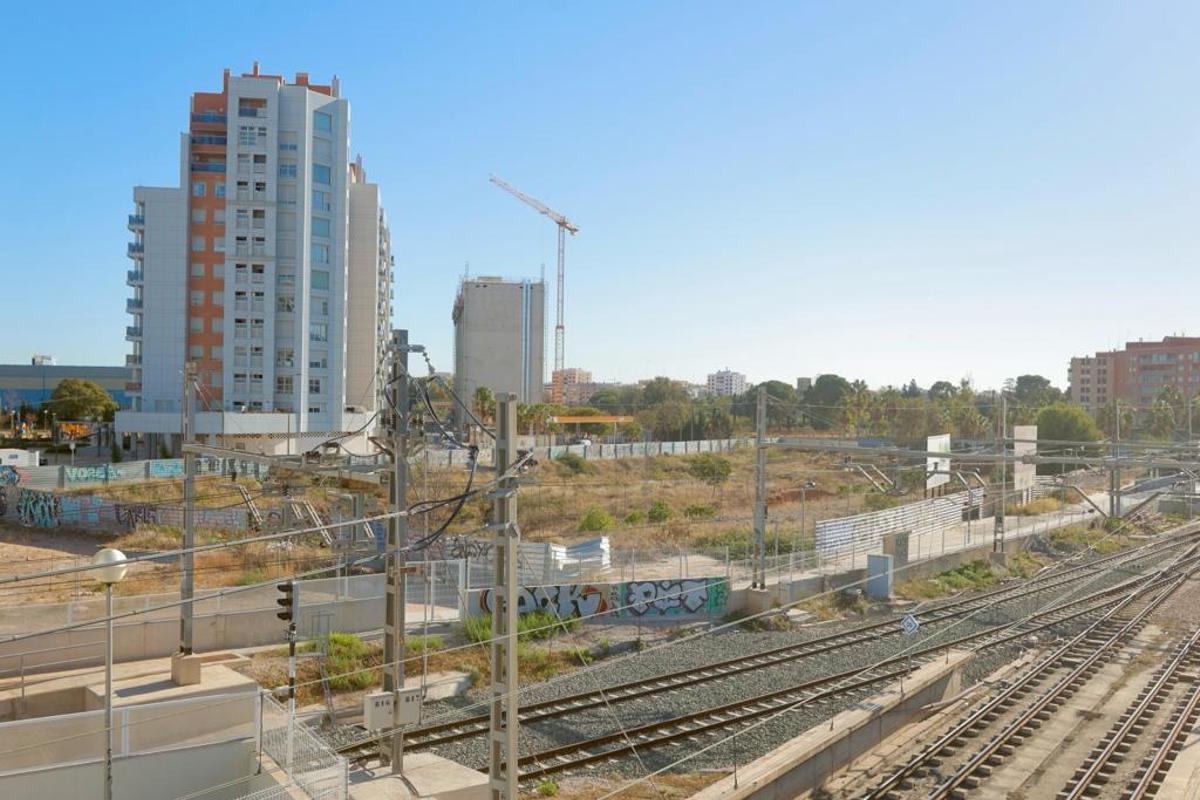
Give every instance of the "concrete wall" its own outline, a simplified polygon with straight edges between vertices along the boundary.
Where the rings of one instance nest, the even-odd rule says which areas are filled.
[[[231,786],[202,794],[203,800],[230,800],[277,784],[268,774],[255,775],[257,764],[253,739],[217,743],[114,759],[114,795],[124,800],[152,800],[188,794],[233,781],[240,781]],[[103,796],[104,764],[101,760],[0,776],[0,798],[40,798],[58,800],[100,800]]]

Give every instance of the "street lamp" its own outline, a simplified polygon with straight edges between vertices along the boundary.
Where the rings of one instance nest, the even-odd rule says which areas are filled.
[[[112,674],[113,652],[113,611],[112,586],[123,579],[128,568],[125,555],[119,550],[112,548],[105,548],[98,552],[92,560],[96,568],[92,571],[94,579],[105,585],[106,605],[105,710],[104,720],[105,738],[105,775],[104,796],[105,800],[112,800]]]

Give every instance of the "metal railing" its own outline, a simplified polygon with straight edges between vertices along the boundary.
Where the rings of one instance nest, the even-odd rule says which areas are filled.
[[[297,720],[287,709],[264,691],[261,695],[260,742],[262,750],[283,769],[290,779],[312,800],[344,800],[348,795],[348,762]],[[284,785],[258,791],[244,797],[258,799],[295,797]]]

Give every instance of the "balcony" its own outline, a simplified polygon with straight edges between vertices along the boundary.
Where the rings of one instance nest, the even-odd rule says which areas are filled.
[[[191,172],[217,173],[226,173],[226,166],[224,162],[193,162],[191,165]]]
[[[128,394],[140,394],[143,385],[139,382],[125,382],[125,392]]]
[[[191,114],[191,122],[203,125],[216,125],[225,126],[227,123],[227,116],[223,113],[211,111],[197,113]]]
[[[127,354],[125,358],[125,364],[129,367],[136,367],[141,365],[142,361],[142,356],[139,354]]]
[[[142,270],[127,270],[127,285],[133,286],[142,284],[144,280],[144,274]]]
[[[141,313],[143,309],[143,300],[135,298],[127,298],[126,308],[127,312],[134,313]]]
[[[138,326],[127,326],[125,336],[126,340],[132,340],[141,339],[143,335],[142,327]]]
[[[132,230],[143,228],[145,222],[144,215],[136,214],[130,214],[128,217],[127,227]]]
[[[140,242],[130,242],[127,246],[127,255],[131,257],[138,258],[142,257],[144,254],[144,243]]]
[[[189,138],[193,147],[209,152],[212,152],[224,148],[227,144],[227,137],[222,135],[194,135]]]

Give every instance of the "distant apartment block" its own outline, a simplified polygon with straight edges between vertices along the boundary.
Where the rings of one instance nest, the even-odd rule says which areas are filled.
[[[592,392],[593,377],[590,371],[577,368],[565,368],[552,372],[548,401],[553,403],[575,405],[586,403]]]
[[[57,365],[48,357],[34,357],[31,364],[0,365],[0,409],[12,410],[24,405],[36,407],[49,400],[54,390],[63,379],[72,378],[88,380],[96,383],[106,390],[120,408],[130,408],[130,399],[126,393],[126,384],[130,381],[132,369],[122,366],[79,366]]]
[[[811,388],[813,380],[811,377],[798,377],[796,380],[796,389],[797,393],[802,395]]]
[[[1074,401],[1094,412],[1117,399],[1138,407],[1151,405],[1165,386],[1174,386],[1184,398],[1193,398],[1200,394],[1200,337],[1185,337],[1169,336],[1158,342],[1127,342],[1124,349],[1100,352],[1090,356],[1072,357],[1069,368],[1069,396]]]
[[[361,161],[350,159],[350,103],[340,96],[337,78],[327,85],[311,83],[303,72],[290,82],[281,76],[261,74],[256,65],[253,72],[234,77],[226,69],[220,91],[192,94],[188,130],[180,140],[180,178],[178,187],[136,187],[128,227],[133,233],[127,282],[133,291],[125,306],[132,319],[125,332],[132,349],[126,360],[134,373],[127,387],[134,409],[118,415],[118,430],[175,440],[179,432],[184,362],[195,362],[201,387],[196,430],[202,439],[216,434],[227,446],[286,453],[365,426],[380,405],[378,372],[390,325],[393,263],[388,228],[377,185],[368,182]]]
[[[542,402],[544,382],[544,315],[545,283],[526,280],[507,280],[497,277],[470,277],[461,281],[451,314],[455,329],[455,392],[468,404],[479,387],[486,387],[494,393],[513,393],[524,403]]]
[[[742,394],[746,389],[746,378],[744,374],[726,369],[707,375],[706,387],[710,395],[719,396],[732,396]]]

